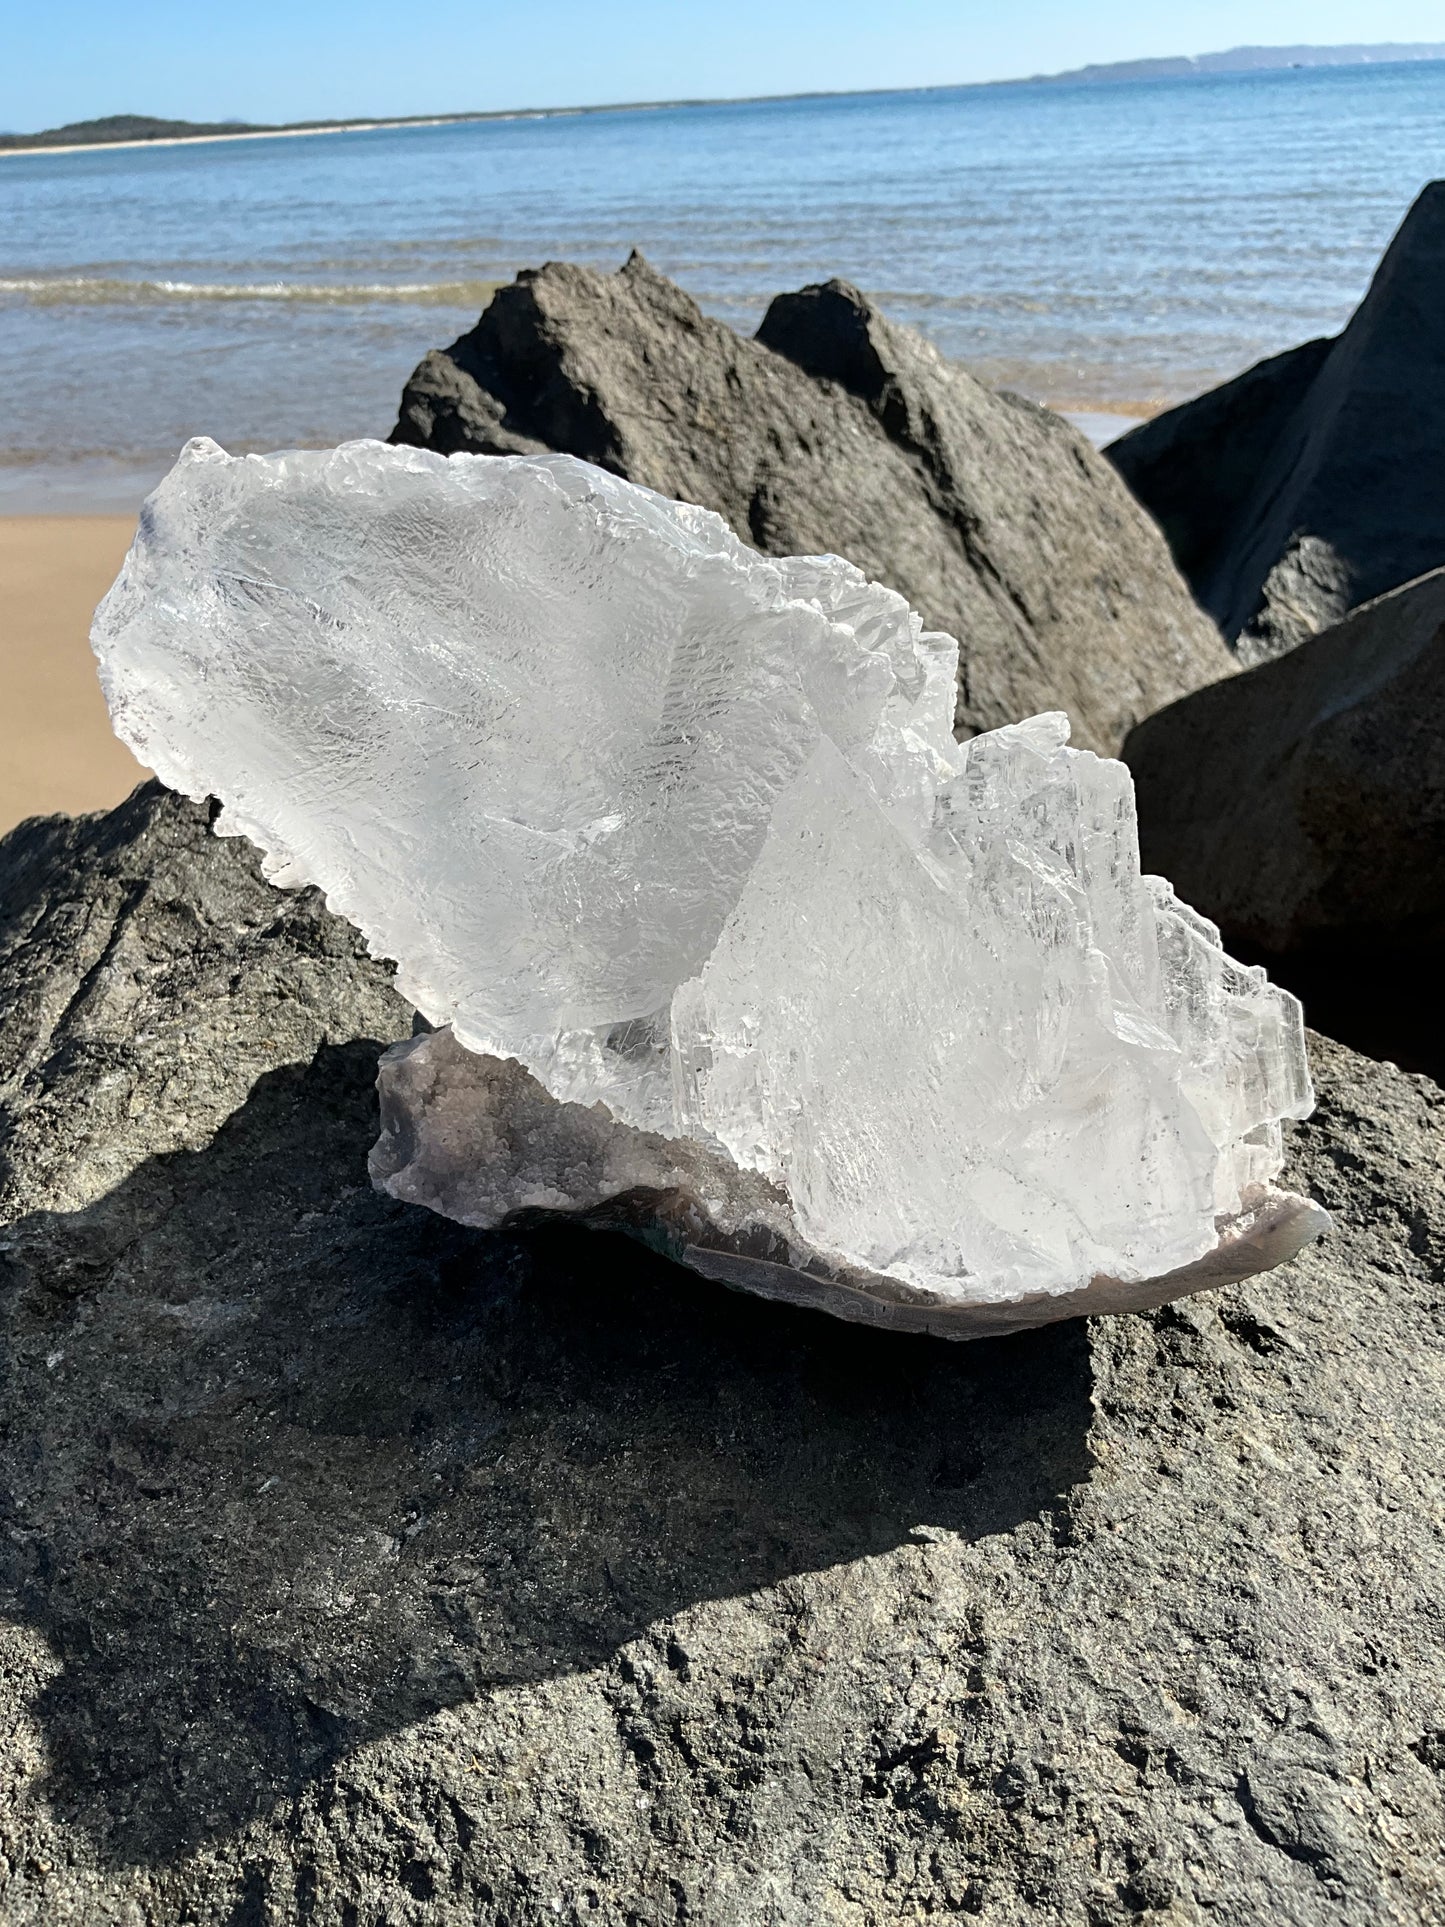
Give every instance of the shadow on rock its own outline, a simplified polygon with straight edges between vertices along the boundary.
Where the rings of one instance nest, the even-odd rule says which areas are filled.
[[[1085,1472],[1091,1372],[1079,1325],[964,1347],[888,1335],[729,1294],[620,1239],[559,1230],[519,1237],[476,1234],[374,1195],[365,1182],[376,1046],[323,1047],[312,1064],[267,1075],[206,1151],[151,1160],[87,1212],[29,1217],[5,1235],[1,1305],[9,1339],[0,1448],[0,1606],[43,1632],[61,1666],[34,1709],[50,1753],[49,1797],[111,1863],[157,1862],[239,1826],[358,1744],[501,1685],[594,1665],[659,1617],[907,1542],[920,1526],[980,1537],[1047,1513]]]

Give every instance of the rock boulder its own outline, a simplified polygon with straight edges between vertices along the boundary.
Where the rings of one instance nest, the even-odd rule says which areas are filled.
[[[1439,994],[1445,968],[1445,577],[1444,568],[1370,604],[1283,657],[1176,703],[1136,728],[1123,751],[1136,781],[1143,866],[1168,876],[1185,899],[1220,924],[1228,945],[1259,961],[1305,998],[1308,1017],[1353,1041],[1445,1075],[1445,1027]]]
[[[497,294],[473,331],[424,359],[407,385],[392,440],[452,453],[570,452],[665,494],[718,510],[742,537],[771,555],[838,553],[902,593],[926,620],[962,642],[957,722],[969,734],[1054,708],[1070,713],[1076,744],[1114,754],[1131,724],[1178,696],[1232,671],[1232,658],[1192,600],[1160,537],[1107,464],[1065,420],[1018,397],[991,392],[840,280],[777,297],[752,341],[705,315],[687,295],[635,255],[613,276],[562,263],[527,272]]]
[[[205,812],[149,787],[108,818],[30,822],[0,844],[0,1322],[0,1915],[10,1927],[244,1927],[248,1923],[707,1923],[759,1927],[977,1917],[996,1922],[1424,1922],[1438,1910],[1445,1825],[1445,1667],[1438,1638],[1445,1462],[1439,1090],[1319,1042],[1320,1112],[1294,1135],[1292,1182],[1326,1202],[1340,1230],[1282,1273],[1161,1311],[959,1346],[877,1332],[732,1294],[606,1235],[468,1233],[367,1185],[378,1048],[410,1027],[388,977],[313,895],[273,892],[244,844],[212,837]]]
[[[1247,664],[1278,655],[1337,622],[1352,608],[1445,563],[1445,333],[1439,318],[1445,297],[1445,181],[1425,187],[1385,254],[1365,299],[1338,340],[1313,342],[1261,364],[1230,384],[1153,419],[1106,451],[1141,502],[1157,517],[1196,595]]]

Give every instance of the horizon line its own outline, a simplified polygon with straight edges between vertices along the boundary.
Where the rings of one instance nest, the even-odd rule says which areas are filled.
[[[472,110],[396,116],[374,115],[274,123],[209,123],[215,131],[43,144],[45,133],[68,131],[120,116],[99,116],[28,134],[8,130],[0,134],[0,157],[164,147],[486,122],[809,101],[973,91],[1075,82],[1085,86],[1098,85],[1104,75],[1130,70],[1227,58],[1234,53],[1328,52],[1351,49],[1399,52],[1399,59],[1316,64],[1322,69],[1372,66],[1419,65],[1445,62],[1445,42],[1343,43],[1288,43],[1277,48],[1248,44],[1204,54],[1148,56],[1045,73],[980,80],[864,88],[801,89],[762,95],[683,96],[650,100]],[[1297,67],[1212,70],[1155,75],[1140,72],[1136,80],[1242,77],[1258,73],[1305,70],[1302,63]],[[165,122],[170,116],[135,114],[134,118]]]

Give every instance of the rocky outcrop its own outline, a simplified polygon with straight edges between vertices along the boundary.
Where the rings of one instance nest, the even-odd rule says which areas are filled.
[[[1437,1635],[1445,1400],[1439,1090],[1320,1042],[1321,1111],[1295,1133],[1290,1181],[1334,1212],[1339,1231],[1282,1273],[1158,1312],[962,1346],[885,1334],[732,1294],[605,1235],[470,1233],[370,1190],[377,1050],[410,1027],[387,975],[312,895],[273,892],[244,844],[212,838],[203,811],[149,788],[111,817],[27,824],[0,845],[0,962],[4,1183],[0,1262],[0,1915],[10,1927],[86,1924],[709,1922],[721,1927],[958,1917],[1007,1922],[1413,1923],[1437,1910],[1445,1835],[1445,1665]]]
[[[1445,967],[1445,569],[1357,610],[1348,620],[1275,661],[1176,703],[1132,732],[1124,752],[1135,779],[1144,867],[1168,876],[1182,896],[1220,924],[1230,945],[1260,960],[1305,997],[1308,1016],[1337,1034],[1445,1075],[1445,1024],[1439,995]]]
[[[393,440],[453,453],[569,452],[671,496],[718,510],[744,539],[773,555],[837,552],[902,593],[929,623],[961,640],[958,727],[969,734],[1054,708],[1071,714],[1077,744],[1114,754],[1129,726],[1165,703],[1233,670],[1230,655],[1191,599],[1157,534],[1104,460],[1064,420],[1016,396],[991,392],[839,280],[776,298],[753,341],[739,337],[636,256],[610,277],[564,263],[525,273],[498,293],[472,333],[425,358],[407,384]]]
[[[1352,608],[1445,563],[1445,334],[1438,322],[1445,291],[1445,181],[1423,190],[1392,242],[1362,304],[1338,340],[1315,341],[1260,365],[1230,384],[1140,426],[1106,451],[1138,498],[1158,519],[1198,597],[1247,664],[1278,655],[1339,620]]]
[[[1335,344],[1323,337],[1264,361],[1222,386],[1141,424],[1103,451],[1162,528],[1176,562],[1201,599],[1207,602],[1216,581],[1229,572],[1243,506],[1255,495],[1262,474]]]

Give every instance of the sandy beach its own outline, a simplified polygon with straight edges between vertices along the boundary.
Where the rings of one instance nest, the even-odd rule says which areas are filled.
[[[135,528],[133,516],[15,516],[0,518],[0,706],[9,726],[7,754],[0,766],[0,833],[29,815],[106,809],[122,799],[146,774],[112,734],[87,637],[94,607],[114,579]]]

